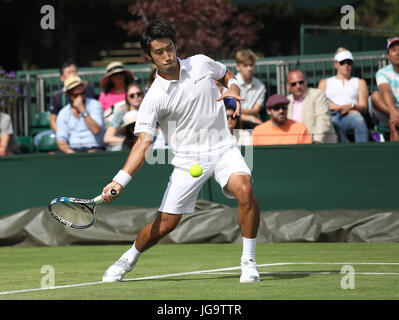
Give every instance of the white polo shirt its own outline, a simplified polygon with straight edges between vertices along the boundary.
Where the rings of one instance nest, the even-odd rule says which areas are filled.
[[[206,155],[225,150],[237,144],[228,128],[224,102],[215,100],[221,95],[213,80],[219,80],[223,78],[226,72],[226,66],[203,55],[196,55],[186,59],[178,59],[180,66],[179,80],[166,80],[157,74],[156,78],[140,105],[135,127],[135,135],[144,132],[154,136],[157,122],[158,122],[168,144],[176,156],[191,156]]]

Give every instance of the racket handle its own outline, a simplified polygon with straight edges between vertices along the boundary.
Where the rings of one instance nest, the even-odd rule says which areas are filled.
[[[100,195],[95,198],[92,200],[97,204],[99,204],[103,202],[102,195]],[[110,195],[114,197],[115,196],[117,195],[117,191],[115,189],[111,189],[109,192]]]

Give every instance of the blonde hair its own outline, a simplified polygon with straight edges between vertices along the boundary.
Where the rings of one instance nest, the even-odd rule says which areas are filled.
[[[257,59],[255,54],[252,50],[248,49],[243,49],[245,50],[241,50],[237,51],[235,58],[237,64],[241,64],[245,63],[249,61],[254,64],[255,64]]]
[[[340,47],[336,50],[335,54],[336,54],[343,51],[349,51],[349,50],[343,47]]]

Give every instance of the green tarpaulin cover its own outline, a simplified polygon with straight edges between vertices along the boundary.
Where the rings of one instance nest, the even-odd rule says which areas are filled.
[[[144,208],[129,206],[122,206],[100,205],[97,210],[97,222],[91,227],[84,230],[78,230],[67,227],[55,220],[48,212],[47,207],[41,207],[25,210],[0,218],[0,246],[48,246],[116,244],[131,244],[134,240],[142,226],[152,221],[158,212],[157,208]],[[399,242],[399,211],[356,210],[333,209],[321,211],[293,210],[280,210],[262,211],[258,237],[258,243],[273,242],[388,242]],[[198,200],[195,213],[185,215],[176,229],[162,240],[161,243],[242,243],[241,235],[237,220],[237,208],[202,200]]]

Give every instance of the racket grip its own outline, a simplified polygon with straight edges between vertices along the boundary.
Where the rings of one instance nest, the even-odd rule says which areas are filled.
[[[100,195],[95,198],[92,200],[97,204],[99,204],[103,202],[102,195]],[[115,189],[111,189],[109,192],[110,195],[114,197],[115,196],[117,195],[117,191]]]

